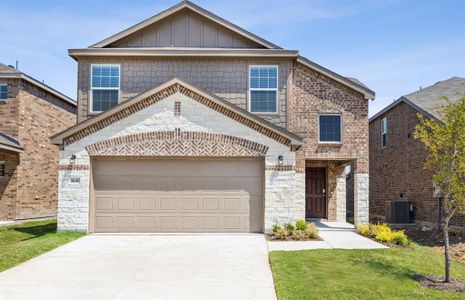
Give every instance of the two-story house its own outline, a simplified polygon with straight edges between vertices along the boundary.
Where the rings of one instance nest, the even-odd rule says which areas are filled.
[[[60,149],[50,142],[50,136],[76,124],[76,102],[45,84],[12,67],[0,64],[0,220],[14,220],[56,216],[58,198],[57,191],[58,154]]]
[[[379,218],[391,223],[416,223],[429,226],[441,223],[442,194],[433,187],[432,172],[424,167],[429,154],[423,143],[414,137],[415,128],[420,122],[419,114],[441,123],[444,105],[457,102],[465,97],[465,78],[453,77],[446,80],[440,81],[432,85],[401,97],[370,118],[369,124],[370,140],[370,173],[372,177],[370,184],[370,217]],[[465,215],[456,214],[450,221],[453,226],[465,227]]]
[[[60,147],[59,196],[58,226],[60,230],[80,230],[94,232],[269,232],[274,223],[281,224],[299,219],[312,218],[345,221],[346,191],[344,169],[349,164],[353,166],[355,191],[355,223],[368,223],[368,101],[374,98],[374,92],[355,79],[343,77],[299,55],[298,51],[284,49],[231,23],[188,1],[184,1],[171,8],[87,48],[69,50],[69,55],[78,62],[78,124],[54,136],[52,141]]]

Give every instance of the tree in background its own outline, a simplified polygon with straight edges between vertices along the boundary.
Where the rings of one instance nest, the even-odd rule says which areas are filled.
[[[422,141],[429,153],[429,157],[425,163],[425,168],[430,169],[433,173],[432,179],[434,184],[441,189],[443,196],[441,225],[444,238],[445,270],[445,282],[450,282],[451,278],[450,272],[449,225],[450,221],[455,214],[465,212],[465,97],[458,102],[453,104],[446,99],[450,104],[444,108],[442,123],[419,114],[421,123],[416,126],[414,136]]]

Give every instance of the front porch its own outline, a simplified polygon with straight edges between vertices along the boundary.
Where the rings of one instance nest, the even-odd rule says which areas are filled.
[[[368,174],[357,172],[355,159],[346,159],[342,160],[305,160],[305,219],[313,221],[322,221],[324,225],[328,222],[336,222],[342,224],[348,224],[345,222],[350,222],[356,225],[360,223],[368,223]],[[352,180],[347,180],[350,174]],[[347,209],[349,206],[349,213]]]

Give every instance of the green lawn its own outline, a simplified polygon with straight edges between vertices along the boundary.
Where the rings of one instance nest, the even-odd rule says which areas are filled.
[[[56,220],[49,220],[47,221],[38,221],[3,227],[0,227],[0,272],[17,265],[25,261],[78,238],[84,235],[83,233],[73,232],[63,232],[57,233],[56,228]]]
[[[412,280],[412,275],[416,273],[441,275],[443,271],[443,257],[426,247],[415,245],[410,248],[401,248],[377,250],[320,250],[285,252],[270,252],[270,257],[277,293],[280,300],[289,299],[442,299],[465,299],[465,294],[437,291],[422,287]],[[453,277],[465,280],[465,264],[454,261],[452,267]]]

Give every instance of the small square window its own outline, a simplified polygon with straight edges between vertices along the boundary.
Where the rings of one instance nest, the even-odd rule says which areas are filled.
[[[340,143],[342,140],[342,136],[341,132],[342,130],[341,115],[319,115],[319,142],[326,143]]]
[[[6,100],[8,97],[8,88],[7,84],[0,84],[0,100]]]

